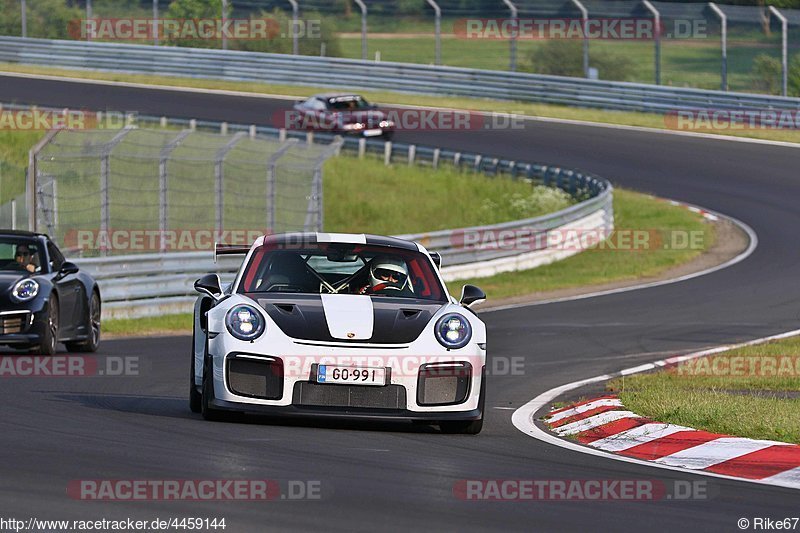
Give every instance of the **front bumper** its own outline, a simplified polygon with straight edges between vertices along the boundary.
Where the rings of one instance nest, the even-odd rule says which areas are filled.
[[[29,311],[22,311],[6,314],[0,314],[0,345],[18,346],[35,345],[41,342],[42,335],[47,324],[47,319],[46,312],[33,313]],[[21,318],[21,325],[17,329],[15,321],[17,318]]]

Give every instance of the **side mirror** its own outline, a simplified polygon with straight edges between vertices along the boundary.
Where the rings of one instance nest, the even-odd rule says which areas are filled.
[[[58,277],[61,278],[71,274],[75,274],[79,272],[79,267],[74,263],[68,261],[63,263],[58,273]]]
[[[486,295],[483,290],[475,286],[467,284],[462,289],[462,294],[460,300],[460,304],[468,308],[475,304],[486,300]]]
[[[440,253],[438,252],[430,252],[431,259],[432,259],[437,269],[441,269],[442,262],[442,258]]]
[[[218,274],[207,274],[194,282],[194,289],[198,292],[211,296],[214,300],[218,300],[222,295],[221,283]]]

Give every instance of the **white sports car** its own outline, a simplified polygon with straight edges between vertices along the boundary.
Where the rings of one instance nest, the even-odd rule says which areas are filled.
[[[395,238],[359,234],[289,233],[258,238],[251,247],[217,247],[216,254],[246,254],[233,283],[223,290],[218,274],[208,274],[194,284],[201,294],[195,305],[193,345],[190,379],[190,409],[216,420],[228,411],[276,416],[303,416],[408,421],[439,426],[444,432],[479,433],[483,424],[485,390],[486,326],[469,307],[486,298],[479,288],[465,284],[460,302],[450,296],[439,272],[440,257],[417,243]]]

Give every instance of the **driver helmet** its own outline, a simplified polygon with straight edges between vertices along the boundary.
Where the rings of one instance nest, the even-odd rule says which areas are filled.
[[[408,270],[404,261],[398,258],[388,257],[384,256],[373,259],[370,269],[370,282],[373,289],[379,286],[392,289],[401,290],[405,287],[408,281]]]

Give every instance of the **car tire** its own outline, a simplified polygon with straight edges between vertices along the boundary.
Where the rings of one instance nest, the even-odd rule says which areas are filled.
[[[193,330],[191,357],[190,361],[189,392],[189,408],[192,413],[200,413],[202,410],[202,396],[194,382],[195,378],[195,371],[194,334]]]
[[[99,294],[94,290],[87,310],[88,324],[88,328],[89,335],[86,340],[78,342],[70,342],[64,344],[69,352],[81,352],[85,353],[96,352],[99,346],[101,330],[101,306]]]
[[[208,360],[204,366],[201,402],[201,413],[204,419],[208,421],[220,421],[224,418],[223,413],[219,410],[212,408],[211,404],[214,398],[213,376]],[[209,358],[206,354],[206,360]]]
[[[59,321],[59,308],[57,299],[52,296],[48,299],[47,310],[47,321],[39,344],[32,347],[30,351],[32,354],[47,355],[55,355],[58,341]]]

